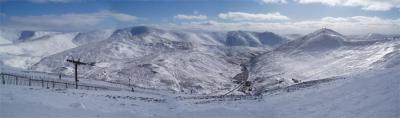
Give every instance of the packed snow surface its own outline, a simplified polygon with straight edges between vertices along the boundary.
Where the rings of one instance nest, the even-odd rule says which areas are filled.
[[[400,108],[400,85],[399,74],[400,68],[394,68],[385,70],[373,70],[357,75],[349,76],[344,79],[305,88],[300,88],[297,90],[288,92],[282,91],[263,95],[263,99],[253,100],[242,100],[234,101],[218,100],[210,103],[196,104],[199,99],[177,99],[181,96],[194,96],[192,95],[173,94],[160,92],[162,94],[150,94],[138,92],[122,91],[95,91],[66,89],[50,89],[4,85],[0,85],[0,116],[7,118],[36,117],[48,118],[57,117],[67,118],[108,117],[120,118],[131,117],[151,118],[178,117],[187,118],[187,117],[196,118],[213,117],[224,118],[263,118],[267,117],[272,118],[308,118],[313,117],[336,118],[340,117],[363,118],[398,118],[400,114],[398,111]]]

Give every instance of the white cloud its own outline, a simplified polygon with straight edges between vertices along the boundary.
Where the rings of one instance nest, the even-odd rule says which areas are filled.
[[[27,0],[34,3],[64,3],[75,2],[82,1],[80,0]]]
[[[175,16],[174,15],[174,19],[185,20],[206,20],[208,17],[204,15],[199,14],[201,15],[191,15],[179,14]],[[194,13],[197,14],[197,12]]]
[[[294,0],[300,3],[305,4],[318,3],[331,6],[347,6],[356,7],[360,7],[365,10],[378,11],[385,11],[389,10],[393,8],[400,8],[400,0]]]
[[[267,4],[272,3],[287,3],[287,1],[285,0],[262,0],[262,2]]]
[[[286,16],[282,15],[278,12],[273,13],[261,14],[257,14],[241,12],[229,12],[227,13],[221,13],[217,16],[220,18],[225,20],[242,21],[258,21],[275,20],[287,20],[290,19]]]
[[[8,26],[13,27],[24,29],[47,30],[79,30],[92,29],[100,27],[104,24],[108,24],[106,23],[111,22],[119,23],[117,22],[131,23],[137,21],[138,17],[127,14],[119,13],[108,11],[101,11],[93,13],[71,13],[56,15],[51,15],[29,16],[11,16],[9,19],[10,23],[7,23]]]
[[[235,23],[229,22],[207,21],[193,22],[189,22],[181,24],[172,25],[172,27],[184,29],[190,29],[213,30],[221,31],[234,30],[239,30],[262,31],[272,31],[278,33],[284,34],[289,33],[299,33],[304,34],[312,32],[323,27],[331,28],[341,33],[346,34],[355,34],[378,33],[390,34],[395,33],[400,33],[400,19],[383,19],[378,17],[358,16],[351,17],[325,17],[318,20],[313,20],[293,22],[282,22],[278,23],[268,22],[233,22]]]

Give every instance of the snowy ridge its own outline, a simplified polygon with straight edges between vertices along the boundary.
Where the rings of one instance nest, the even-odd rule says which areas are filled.
[[[41,59],[47,56],[73,48],[83,44],[90,43],[103,40],[109,37],[113,30],[101,30],[97,31],[80,33],[74,32],[62,33],[64,32],[55,32],[33,31],[17,31],[13,32],[3,30],[0,39],[0,45],[2,41],[4,43],[0,47],[0,59],[1,57],[0,63],[8,66],[26,69],[36,63]],[[2,39],[4,32],[4,36],[8,39]]]
[[[72,39],[75,37],[76,33],[59,33],[61,34],[49,35],[44,36],[46,37],[41,37],[37,39],[22,42],[18,42],[10,44],[5,44],[0,46],[0,55],[1,61],[0,63],[2,63],[9,66],[21,68],[26,68],[36,63],[42,58],[77,46],[77,45],[72,42]]]
[[[79,44],[79,45],[91,43],[107,39],[109,37],[110,37],[114,30],[110,29],[106,29],[108,30],[101,30],[86,32],[81,32],[76,35],[73,40],[73,41],[75,44]]]
[[[340,34],[331,30],[323,29],[310,34],[309,34],[302,38],[282,45],[274,51],[258,57],[257,58],[251,73],[250,79],[257,82],[254,87],[262,91],[266,89],[273,89],[290,85],[295,84],[294,80],[305,81],[315,80],[337,76],[343,76],[352,75],[366,71],[370,69],[375,69],[378,67],[392,67],[398,65],[398,58],[397,60],[399,50],[398,45],[399,41],[392,41],[388,40],[384,41],[348,41]]]
[[[58,32],[51,32],[35,31],[21,31],[19,37],[15,42],[20,42],[29,41],[33,40],[44,39],[51,36],[52,35],[61,34]]]
[[[11,43],[19,38],[20,34],[20,31],[9,30],[2,28],[0,28],[0,42],[6,42],[4,43],[0,43],[1,44],[7,44]]]
[[[285,38],[271,32],[264,32],[260,33],[256,32],[238,31],[230,31],[232,32],[228,32],[227,36],[226,45],[231,46],[247,46],[254,47],[265,46],[272,49],[288,41],[289,40]]]
[[[323,28],[316,31],[312,33],[306,35],[300,39],[291,41],[286,44],[282,45],[274,50],[277,51],[281,51],[285,53],[309,52],[314,52],[319,53],[325,51],[332,50],[330,49],[335,49],[343,45],[343,42],[346,40],[344,36],[330,29]]]

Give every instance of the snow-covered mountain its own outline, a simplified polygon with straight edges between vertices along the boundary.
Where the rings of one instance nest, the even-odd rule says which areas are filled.
[[[2,37],[0,37],[0,45],[4,44],[8,44],[12,43],[12,42]]]
[[[400,38],[400,34],[385,34],[373,33],[369,33],[365,35],[351,35],[347,36],[349,40],[368,41],[377,41],[394,40],[399,40]]]
[[[298,34],[287,34],[283,35],[283,36],[290,40],[296,40],[302,37],[304,35]]]
[[[98,66],[92,67],[81,67],[81,75],[89,79],[97,79],[127,83],[129,78],[133,79],[133,84],[137,86],[152,88],[169,89],[177,91],[190,91],[200,93],[212,93],[225,92],[231,88],[234,84],[231,79],[240,72],[240,63],[248,61],[250,57],[265,51],[286,41],[286,39],[269,32],[259,33],[249,32],[245,32],[245,34],[231,35],[232,32],[183,31],[181,30],[169,30],[160,28],[141,26],[116,30],[108,39],[101,41],[87,44],[44,58],[32,67],[33,70],[52,72],[63,72],[70,75],[72,71],[72,65],[68,64],[65,59],[74,57],[89,62],[96,62]],[[246,41],[239,45],[233,45],[230,41],[235,39]],[[248,45],[250,40],[258,41],[259,45]]]
[[[333,49],[335,49],[342,46],[344,41],[346,40],[344,36],[330,29],[323,28],[318,30],[303,37],[297,40],[291,41],[286,44],[282,45],[274,50],[276,51],[280,51],[286,53],[311,52],[315,52],[320,55],[320,52],[327,51]]]
[[[384,68],[398,65],[399,60],[397,59],[399,50],[399,41],[394,40],[360,41],[347,40],[346,37],[330,29],[320,29],[301,38],[282,45],[273,51],[257,57],[254,62],[253,62],[248,65],[253,65],[251,69],[250,79],[255,82],[255,87],[262,91],[291,85],[298,82],[322,79],[331,77],[352,75],[372,69],[380,69],[377,67],[382,67]]]
[[[46,56],[60,52],[77,46],[77,45],[72,42],[72,39],[75,37],[76,33],[60,33],[56,34],[48,35],[36,38],[30,38],[24,35],[13,43],[6,44],[0,45],[0,55],[1,61],[0,63],[13,67],[26,68],[31,65],[32,65],[37,62],[42,58]]]
[[[83,44],[91,43],[99,41],[104,40],[111,36],[111,34],[115,31],[111,29],[106,29],[104,30],[99,30],[87,32],[80,32],[73,38],[73,42],[76,44],[82,45]]]
[[[19,35],[19,31],[9,30],[3,29],[5,28],[0,28],[0,45],[3,44],[9,44],[13,42],[13,41],[18,39]]]
[[[239,31],[232,31],[227,33],[226,45],[231,46],[248,46],[252,47],[265,46],[270,48],[274,48],[288,41],[289,40],[285,38],[271,32],[260,32],[262,33],[257,32]]]
[[[71,58],[79,59],[86,62],[96,62],[96,66],[81,66],[78,74],[87,79],[93,79],[123,83],[128,83],[130,78],[133,85],[147,88],[168,89],[178,91],[212,94],[218,94],[226,92],[238,85],[233,78],[241,72],[243,63],[249,70],[249,81],[253,82],[252,87],[258,92],[292,85],[299,82],[351,75],[371,69],[387,68],[399,65],[399,40],[380,40],[376,38],[372,40],[355,40],[330,29],[320,29],[295,40],[286,38],[270,32],[255,32],[241,31],[219,32],[174,30],[143,26],[139,26],[113,30],[104,30],[81,33],[46,33],[35,33],[31,36],[27,34],[14,40],[21,40],[10,44],[4,44],[0,46],[3,50],[0,54],[2,65],[8,65],[25,68],[31,65],[30,69],[40,71],[61,73],[72,75],[72,65],[64,60]]]
[[[53,35],[61,34],[58,32],[51,32],[35,31],[21,31],[19,35],[19,37],[16,41],[15,39],[14,42],[22,42],[36,40],[45,39]]]
[[[99,41],[109,37],[111,31],[108,30],[91,32],[84,33],[70,32],[65,33],[61,32],[55,32],[33,31],[12,31],[2,30],[2,34],[0,38],[0,54],[0,64],[20,68],[27,68],[38,62],[41,59],[47,56],[70,49],[89,42]]]

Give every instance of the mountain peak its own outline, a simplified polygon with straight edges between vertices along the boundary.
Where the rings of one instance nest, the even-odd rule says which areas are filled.
[[[341,34],[331,29],[323,28],[318,30],[317,30],[301,38],[290,42],[277,48],[276,50],[284,50],[288,51],[301,50],[308,52],[315,52],[313,51],[319,52],[337,48],[342,46],[344,41],[347,40],[344,38],[346,37]]]
[[[270,32],[259,32],[243,31],[240,30],[236,31],[229,31],[227,34],[226,45],[231,46],[247,46],[254,47],[263,46],[267,46],[274,47],[283,43],[287,41],[287,39],[280,36],[274,33]]]
[[[156,33],[154,32],[161,33],[165,31],[162,29],[157,28],[148,26],[134,26],[136,27],[131,27],[127,28],[119,29],[114,32],[114,34],[126,33],[130,33],[132,36],[137,35],[139,35],[151,33]]]
[[[331,29],[326,28],[323,28],[319,29],[315,31],[312,33],[310,34],[313,35],[321,35],[322,34],[327,35],[325,34],[331,35],[335,35],[343,37],[343,35]]]
[[[40,31],[26,30],[24,30],[23,32],[22,30],[19,34],[18,42],[19,41],[24,41],[31,40],[46,36],[53,34],[59,33],[57,32]]]

